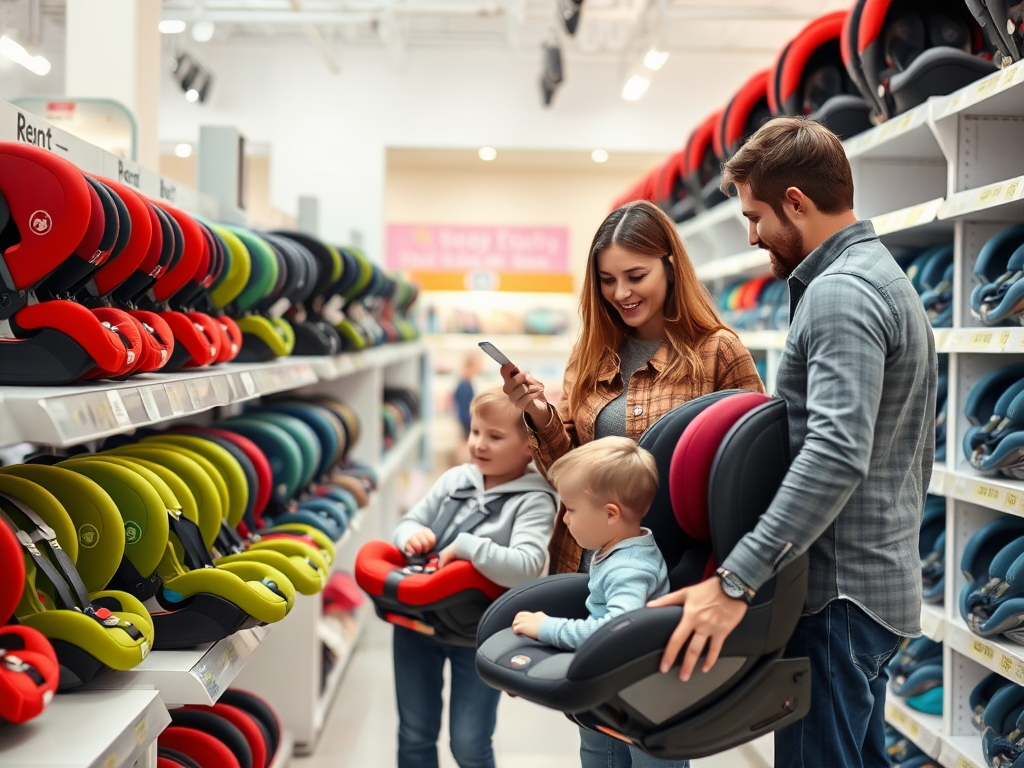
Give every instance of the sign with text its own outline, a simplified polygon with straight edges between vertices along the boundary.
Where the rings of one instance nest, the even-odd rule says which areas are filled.
[[[569,231],[566,227],[428,225],[391,224],[387,228],[387,263],[389,267],[414,271],[469,271],[551,273],[562,274],[569,272]]]

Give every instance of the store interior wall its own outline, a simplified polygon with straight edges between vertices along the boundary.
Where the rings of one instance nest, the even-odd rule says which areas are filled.
[[[756,66],[769,64],[770,54],[699,53],[673,55],[640,102],[626,102],[618,96],[621,84],[616,58],[572,59],[566,63],[566,81],[550,110],[540,108],[538,52],[413,50],[400,70],[383,51],[357,49],[340,56],[342,73],[334,76],[308,46],[275,46],[272,56],[262,46],[203,47],[203,58],[218,78],[209,104],[188,104],[170,77],[163,79],[161,111],[162,142],[196,141],[201,124],[235,124],[249,141],[270,145],[274,206],[294,212],[299,194],[319,197],[322,237],[360,245],[375,259],[383,253],[383,209],[387,147],[463,148],[490,145],[498,148],[630,151],[666,152],[682,145],[691,127],[720,103]],[[684,79],[688,70],[713,68],[716,76]],[[276,93],[274,104],[267,103],[267,93]]]

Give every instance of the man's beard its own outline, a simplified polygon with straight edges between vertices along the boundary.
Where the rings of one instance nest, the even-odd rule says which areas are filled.
[[[803,260],[804,241],[801,233],[785,214],[781,214],[779,218],[783,228],[770,242],[761,241],[758,247],[770,251],[773,274],[779,279],[786,280]]]

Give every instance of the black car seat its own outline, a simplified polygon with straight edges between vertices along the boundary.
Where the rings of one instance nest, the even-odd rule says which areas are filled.
[[[624,740],[660,759],[690,759],[720,752],[797,721],[810,710],[809,660],[783,658],[783,651],[803,609],[807,585],[807,554],[802,554],[759,589],[742,622],[727,639],[715,668],[682,684],[677,669],[661,675],[658,667],[664,648],[682,616],[682,607],[644,608],[624,614],[605,623],[574,652],[565,652],[513,634],[510,628],[515,613],[526,610],[573,618],[586,617],[587,575],[563,574],[533,581],[501,596],[482,618],[478,633],[477,671],[487,684],[566,713],[578,724]],[[652,452],[659,466],[660,490],[645,520],[666,560],[673,590],[706,579],[769,506],[788,469],[790,458],[785,402],[752,393],[722,392],[695,399],[671,411],[648,429],[639,443]]]

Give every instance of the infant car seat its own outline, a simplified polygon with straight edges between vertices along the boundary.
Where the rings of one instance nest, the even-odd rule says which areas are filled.
[[[850,52],[858,58],[863,78],[861,85],[865,98],[873,102],[882,118],[889,118],[902,113],[924,102],[932,96],[949,94],[996,70],[980,28],[962,0],[858,0],[851,14],[860,19],[856,31],[856,45]]]
[[[928,495],[926,501],[919,537],[919,548],[922,570],[923,602],[933,604],[942,604],[944,597],[945,535],[946,509],[946,501],[944,497]]]
[[[578,724],[624,740],[660,759],[691,759],[724,751],[801,719],[810,709],[809,661],[804,658],[786,659],[781,655],[803,609],[807,584],[807,557],[805,553],[788,564],[759,589],[741,624],[728,636],[717,664],[705,675],[698,670],[687,684],[679,681],[677,669],[661,675],[659,665],[665,646],[681,619],[683,607],[641,608],[606,622],[574,652],[564,652],[514,634],[510,627],[515,614],[526,609],[574,619],[587,616],[588,576],[581,574],[561,574],[522,585],[497,600],[480,621],[476,670],[487,684],[566,713]],[[698,583],[755,525],[772,500],[790,464],[785,402],[750,393],[725,392],[697,398],[671,411],[647,430],[640,442],[664,469],[658,494],[645,520],[666,560],[673,589]]]
[[[4,525],[0,525],[0,722],[24,723],[40,714],[56,692],[59,678],[59,667],[55,652],[45,636],[33,629],[18,625],[4,626],[12,615],[18,603],[25,584],[25,571],[20,545],[14,533]]]
[[[1006,66],[1013,62],[1019,61],[1024,50],[1024,5],[1017,0],[966,0],[967,5],[982,28],[991,45],[999,52],[1000,64]]]
[[[456,490],[445,500],[432,528],[437,543],[426,555],[408,555],[386,541],[370,541],[361,548],[356,558],[355,573],[357,582],[371,597],[378,615],[385,621],[436,637],[443,642],[468,647],[475,647],[477,626],[485,610],[506,589],[485,578],[468,561],[456,560],[441,570],[437,570],[437,554],[464,532],[469,532],[489,517],[496,517],[513,494],[502,494],[471,514],[445,536],[462,504],[478,495],[475,488]]]
[[[769,70],[763,70],[751,76],[730,100],[717,127],[717,135],[713,136],[715,152],[719,159],[724,161],[734,156],[745,140],[772,117],[768,103],[768,90]]]
[[[987,325],[1004,325],[1018,322],[1017,314],[1024,310],[1024,283],[1021,278],[1024,267],[1024,225],[1016,224],[998,233],[984,243],[973,266],[976,285],[971,294],[970,302],[972,315]]]

